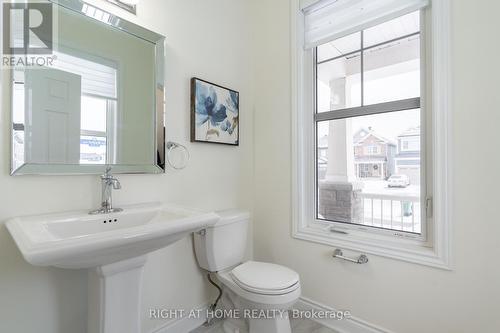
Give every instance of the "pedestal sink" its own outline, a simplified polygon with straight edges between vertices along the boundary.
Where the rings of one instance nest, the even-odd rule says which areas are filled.
[[[26,261],[37,266],[51,266],[69,269],[89,268],[89,333],[140,333],[141,277],[148,253],[166,246],[192,233],[214,224],[219,219],[215,213],[207,213],[172,205],[154,203],[124,207],[123,212],[99,215],[89,215],[86,211],[82,211],[36,216],[20,217],[9,220],[6,225]]]

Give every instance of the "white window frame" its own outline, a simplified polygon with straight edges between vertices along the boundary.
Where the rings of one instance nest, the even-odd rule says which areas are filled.
[[[117,159],[116,157],[117,149],[117,114],[116,106],[113,105],[113,102],[118,104],[118,99],[113,97],[106,97],[102,95],[97,95],[86,93],[82,93],[82,96],[90,97],[100,99],[106,101],[106,131],[104,132],[81,129],[80,134],[82,136],[93,136],[106,138],[106,161],[102,164],[115,164]]]
[[[432,200],[424,200],[428,210],[427,218],[425,238],[412,238],[403,233],[394,232],[390,235],[375,231],[371,228],[350,229],[348,234],[332,232],[332,224],[315,219],[315,186],[314,117],[313,50],[304,50],[304,19],[299,0],[293,0],[291,8],[292,84],[292,214],[292,237],[354,251],[382,256],[444,269],[451,269],[451,257],[452,183],[452,170],[450,166],[452,159],[451,119],[450,20],[450,0],[432,0],[432,7],[425,10],[432,29],[429,39],[431,64],[427,64],[427,81],[432,83],[430,88],[421,94],[432,96],[432,100],[425,100],[425,105],[431,109],[433,123],[427,126],[426,133],[423,137],[422,159],[429,148],[432,160],[424,162],[432,175],[432,182],[427,191],[432,191]]]
[[[357,107],[318,113],[318,110],[314,110],[316,114],[315,119],[316,122],[315,127],[319,122],[328,121],[334,121],[341,118],[337,118],[327,115],[334,113],[336,117],[339,113],[348,118],[353,118],[357,116],[373,115],[386,115],[396,112],[420,109],[421,123],[421,132],[420,139],[418,143],[421,148],[422,156],[420,166],[421,185],[420,198],[420,235],[414,232],[394,229],[383,228],[379,228],[362,224],[337,222],[326,219],[317,219],[312,223],[317,227],[346,232],[350,234],[359,234],[365,236],[369,233],[374,233],[390,236],[390,240],[395,237],[411,239],[415,240],[415,244],[424,244],[424,246],[429,246],[427,240],[433,236],[428,234],[427,229],[428,224],[432,223],[432,219],[427,219],[427,210],[424,203],[429,196],[427,190],[427,177],[425,148],[426,121],[428,111],[425,102],[426,76],[427,57],[426,32],[426,15],[425,11],[419,10],[420,23],[420,29],[418,33],[420,42],[421,93],[418,97],[389,101],[376,104],[364,105]],[[366,161],[376,168],[381,167],[383,173],[383,167],[378,161]],[[318,66],[316,62],[314,50],[313,52],[313,68],[317,71]],[[365,155],[372,156],[377,155],[368,149],[364,149]],[[363,108],[370,108],[370,111],[358,111]],[[304,131],[305,135],[312,135],[308,132],[307,127]],[[360,36],[361,42],[363,38],[363,32]],[[317,73],[313,72],[313,76],[317,77]],[[368,148],[376,144],[372,144],[364,148]],[[373,199],[371,199],[372,209],[373,211]],[[315,96],[319,92],[315,89]],[[362,57],[364,52],[360,50]],[[317,211],[314,212],[315,216],[317,216]],[[364,96],[360,97],[363,101]],[[316,211],[317,204],[314,207]],[[388,41],[381,43],[382,45]],[[308,214],[312,213],[308,210]],[[317,99],[317,96],[312,97]],[[361,48],[365,47],[360,45]]]

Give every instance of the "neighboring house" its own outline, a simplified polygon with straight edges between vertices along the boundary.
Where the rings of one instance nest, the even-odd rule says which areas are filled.
[[[411,184],[420,184],[420,132],[421,134],[420,126],[416,127],[410,128],[399,135],[397,139],[398,143],[398,151],[395,157],[395,172],[398,174],[404,174],[409,176]]]
[[[376,133],[371,128],[362,128],[355,133],[353,138],[355,165],[355,171],[358,178],[363,179],[369,178],[378,179],[386,179],[394,173],[394,156],[396,153],[396,144]]]

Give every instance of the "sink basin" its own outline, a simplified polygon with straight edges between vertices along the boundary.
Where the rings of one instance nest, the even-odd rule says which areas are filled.
[[[182,238],[190,233],[204,228],[216,222],[218,218],[215,213],[205,213],[173,205],[154,203],[122,207],[124,211],[116,213],[99,215],[89,215],[87,211],[82,211],[45,215],[14,218],[6,223],[7,227],[24,257],[29,263],[39,266],[51,266],[74,269],[87,268],[105,265],[132,257],[137,257],[166,246]]]
[[[130,206],[123,206],[123,212],[99,215],[89,215],[87,211],[82,211],[35,216],[20,217],[9,220],[6,225],[26,261],[36,266],[52,266],[71,269],[89,268],[88,333],[140,333],[142,272],[149,252],[165,247],[189,234],[203,229],[216,223],[220,217],[214,213],[208,213],[173,205],[153,203]]]

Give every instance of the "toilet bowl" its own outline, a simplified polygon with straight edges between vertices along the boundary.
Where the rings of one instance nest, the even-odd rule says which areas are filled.
[[[226,333],[242,332],[247,330],[251,333],[291,333],[288,311],[299,298],[301,292],[299,275],[289,268],[276,264],[252,261],[243,262],[246,244],[249,213],[236,211],[219,212],[220,220],[215,225],[195,235],[195,250],[199,266],[210,272],[215,272],[222,286],[223,293],[222,302],[224,307],[238,310],[238,316],[229,318],[224,322],[224,329]]]

